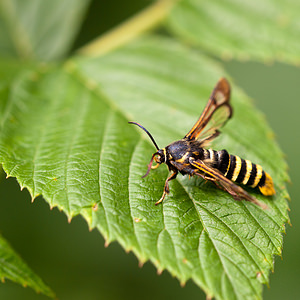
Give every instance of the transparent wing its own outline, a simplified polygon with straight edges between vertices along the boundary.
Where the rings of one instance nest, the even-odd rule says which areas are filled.
[[[266,204],[259,202],[256,198],[252,196],[248,193],[241,187],[237,185],[223,175],[220,171],[205,164],[203,161],[199,160],[195,160],[194,158],[190,158],[190,162],[192,166],[194,166],[198,170],[201,172],[195,172],[195,175],[199,175],[199,176],[203,177],[203,173],[206,180],[216,181],[218,183],[229,193],[235,198],[233,199],[239,200],[243,199],[253,203],[263,208],[264,209],[268,208]]]
[[[207,104],[198,120],[192,128],[186,135],[185,138],[189,140],[197,139],[201,142],[202,146],[207,144],[214,138],[219,135],[218,129],[222,127],[231,116],[232,114],[232,108],[229,102],[230,98],[230,86],[228,82],[225,78],[221,78],[218,82],[213,91]]]

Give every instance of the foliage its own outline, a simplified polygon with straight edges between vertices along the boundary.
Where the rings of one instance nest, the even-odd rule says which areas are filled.
[[[59,2],[31,1],[20,11],[19,1],[2,1],[0,21],[3,25],[2,56],[12,55],[14,60],[2,62],[2,70],[7,69],[0,86],[0,114],[1,118],[0,149],[0,161],[7,175],[16,177],[22,188],[26,187],[34,198],[41,194],[52,207],[57,206],[70,218],[81,213],[91,228],[97,227],[108,243],[116,240],[128,251],[133,251],[142,263],[150,259],[159,270],[167,269],[184,284],[190,277],[210,296],[219,299],[261,299],[262,283],[268,283],[269,271],[273,269],[273,255],[281,253],[284,223],[288,221],[285,182],[287,178],[285,162],[266,122],[250,103],[248,98],[234,83],[232,101],[235,116],[226,126],[213,146],[218,149],[224,148],[262,165],[273,177],[277,194],[270,199],[250,190],[260,201],[267,203],[270,209],[264,210],[250,203],[236,201],[228,194],[200,180],[179,177],[170,184],[171,192],[162,205],[155,207],[154,203],[160,198],[167,173],[165,166],[153,171],[145,179],[141,180],[154,148],[142,132],[126,123],[137,120],[150,130],[160,146],[164,146],[184,135],[194,123],[202,110],[216,81],[222,76],[228,77],[222,66],[206,54],[200,54],[198,49],[185,46],[182,40],[189,40],[193,45],[215,55],[271,60],[281,58],[288,62],[298,62],[297,52],[288,52],[283,44],[278,52],[271,51],[276,35],[279,17],[286,19],[279,2],[270,0],[264,8],[269,14],[266,22],[254,22],[256,14],[261,16],[261,11],[251,10],[241,1],[229,1],[225,9],[223,2],[205,3],[196,0],[176,2],[171,13],[167,16],[173,3],[169,1],[159,1],[146,12],[153,24],[143,23],[146,17],[133,19],[135,34],[132,41],[125,41],[115,49],[114,42],[124,35],[121,27],[106,38],[105,52],[98,41],[80,50],[81,55],[70,56],[68,60],[57,63],[70,48],[70,42],[79,27],[85,1],[72,2],[72,13],[67,14],[68,6]],[[167,20],[166,27],[178,37],[154,34],[137,37],[145,29],[154,25],[163,19]],[[31,271],[27,269],[28,285],[50,296],[49,291]],[[263,23],[266,34],[252,39],[256,46],[250,49],[246,42]],[[287,26],[288,30],[280,33],[288,40],[292,39],[297,28]],[[294,23],[296,4],[288,6],[289,21]],[[35,62],[19,65],[14,62],[22,57]],[[8,276],[5,272],[2,276],[23,284],[19,276]],[[22,271],[22,263],[17,259],[11,267]],[[46,26],[39,26],[43,14],[47,15]],[[15,15],[20,15],[19,22],[13,26],[11,21]],[[211,18],[212,10],[218,18]],[[68,17],[60,18],[64,11]],[[51,63],[39,63],[50,59]],[[239,26],[242,18],[244,27]],[[51,33],[44,38],[46,32]]]

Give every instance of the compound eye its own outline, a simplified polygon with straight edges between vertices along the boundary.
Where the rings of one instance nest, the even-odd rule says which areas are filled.
[[[157,163],[161,163],[161,156],[162,155],[158,154],[154,157],[155,162]]]

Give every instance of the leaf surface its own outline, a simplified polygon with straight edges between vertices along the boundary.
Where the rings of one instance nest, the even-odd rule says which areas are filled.
[[[255,1],[231,0],[204,1],[198,0],[182,0],[176,5],[169,17],[168,23],[170,29],[184,39],[203,47],[208,53],[219,56],[226,59],[231,58],[235,58],[243,60],[250,59],[269,62],[275,60],[296,64],[300,63],[300,44],[299,40],[300,30],[299,13],[300,15],[300,2],[292,0],[288,1],[269,0],[265,1],[253,0]]]
[[[0,278],[3,282],[6,278],[7,279],[11,280],[24,286],[24,287],[28,286],[34,289],[36,292],[41,293],[53,298],[55,297],[54,293],[50,289],[50,288],[45,285],[42,281],[24,262],[16,253],[10,246],[4,238],[0,236],[0,256],[1,260],[0,267]]]
[[[66,1],[54,0],[50,1],[44,0],[33,0],[29,1],[17,0],[2,0],[0,3],[0,53],[4,56],[12,58],[16,57],[29,60],[51,60],[60,58],[66,54],[70,47],[81,23],[80,21],[90,0],[64,0]]]
[[[269,210],[264,210],[250,203],[235,201],[229,194],[217,189],[212,184],[180,176],[170,183],[170,194],[160,206],[153,205],[161,196],[168,172],[165,165],[150,172],[149,176],[142,179],[152,154],[155,150],[145,133],[126,122],[136,121],[142,124],[153,134],[160,148],[184,136],[199,116],[208,99],[212,89],[219,78],[227,75],[219,65],[209,59],[168,39],[153,37],[147,37],[105,56],[97,58],[73,58],[61,67],[25,72],[14,82],[4,112],[3,128],[0,138],[0,157],[6,174],[16,176],[21,186],[27,187],[33,198],[40,194],[53,206],[58,206],[71,218],[77,214],[83,214],[91,228],[97,227],[108,243],[117,240],[127,251],[132,250],[141,262],[151,260],[159,270],[167,269],[183,283],[191,278],[210,296],[214,296],[218,299],[261,299],[262,283],[268,283],[269,271],[273,269],[273,255],[281,253],[284,223],[288,221],[285,182],[287,178],[285,162],[264,119],[253,107],[243,92],[233,84],[232,104],[234,108],[234,116],[213,145],[218,150],[225,148],[233,154],[237,154],[263,166],[273,177],[277,194],[272,200],[250,190],[259,200],[268,204]]]

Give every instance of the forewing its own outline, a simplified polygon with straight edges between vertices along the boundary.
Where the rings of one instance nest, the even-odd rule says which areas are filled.
[[[230,86],[228,82],[225,78],[221,78],[218,82],[213,91],[207,104],[198,120],[192,128],[186,135],[185,138],[190,140],[197,139],[202,143],[202,146],[204,146],[219,134],[218,129],[222,127],[231,116],[232,114],[232,108],[229,102],[230,98]]]
[[[195,160],[194,158],[190,158],[190,164],[195,167],[201,172],[195,172],[195,175],[198,175],[202,177],[205,176],[205,179],[213,181],[217,181],[224,189],[234,197],[234,199],[239,200],[244,199],[253,203],[265,209],[268,207],[264,204],[259,202],[256,198],[252,196],[248,193],[241,187],[237,185],[223,175],[220,171],[205,164],[203,161],[199,160]]]

